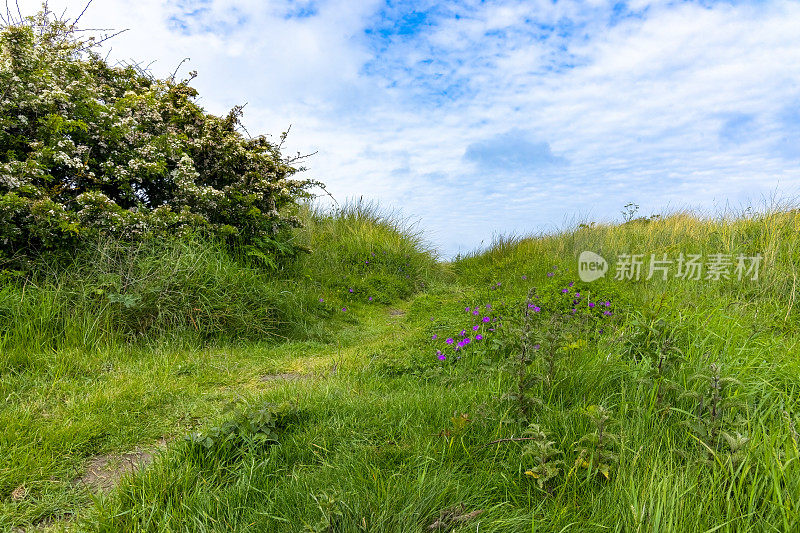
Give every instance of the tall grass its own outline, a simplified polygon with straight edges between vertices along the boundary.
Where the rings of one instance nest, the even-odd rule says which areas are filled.
[[[228,257],[246,283],[268,283],[311,299],[308,325],[325,324],[327,342],[231,343],[224,350],[142,346],[119,354],[96,344],[101,356],[62,347],[20,374],[2,374],[0,393],[16,400],[0,412],[8,437],[0,437],[0,454],[8,458],[0,474],[0,527],[34,523],[44,517],[81,513],[78,529],[106,531],[226,530],[243,531],[426,531],[440,519],[450,531],[793,531],[800,528],[800,353],[796,277],[800,216],[794,209],[714,219],[685,213],[621,224],[590,224],[552,235],[499,240],[488,249],[445,265],[437,263],[422,241],[403,221],[381,213],[373,206],[355,204],[333,213],[305,211],[306,227],[298,236],[313,252],[271,276]],[[536,350],[526,368],[536,402],[529,421],[520,421],[513,396],[518,392],[519,331],[513,326],[533,285],[542,302],[562,297],[563,286],[577,279],[577,255],[590,249],[612,261],[620,254],[763,254],[758,280],[600,280],[580,287],[609,296],[615,305],[604,334],[574,328],[552,371]],[[244,418],[224,411],[232,403],[239,412],[262,406],[290,406],[298,416],[265,446],[263,440],[236,438],[204,448],[203,439],[175,440],[152,465],[91,504],[79,489],[54,485],[49,479],[66,479],[93,453],[137,444],[135,430],[142,424],[150,437],[198,432],[219,439],[217,428]],[[739,456],[723,441],[712,449],[701,445],[704,402],[691,394],[711,391],[708,379],[695,377],[715,363],[738,382],[718,423],[723,431],[750,439]],[[614,415],[608,429],[619,438],[608,478],[581,466],[579,450],[594,429],[586,409],[600,403]],[[530,420],[538,424],[563,455],[563,469],[543,490],[527,472],[534,465],[519,438]],[[61,279],[35,298],[60,311],[26,330],[11,328],[8,345],[26,342],[22,331],[42,342],[65,330],[60,315],[77,324],[65,302],[75,287]],[[653,386],[648,340],[662,328],[683,356],[670,375],[678,392],[664,396]],[[464,311],[477,305],[499,315],[502,328],[442,362],[434,351],[478,318]],[[138,321],[117,300],[97,326],[83,325],[74,331],[117,331]],[[232,295],[245,289],[210,266],[199,266],[199,279],[219,279]],[[105,279],[92,271],[127,272],[97,259],[79,275],[84,279]],[[172,265],[190,284],[194,265],[171,255],[162,270]],[[305,372],[308,379],[260,381],[264,372]],[[164,307],[182,309],[216,289],[206,288]],[[159,336],[195,327],[179,320],[166,322]],[[1,296],[15,310],[23,287],[14,286]],[[14,503],[7,496],[19,486],[29,487],[32,497]],[[141,266],[125,279],[139,280],[148,269]],[[375,301],[388,301],[401,312],[389,313]],[[548,322],[543,320],[531,334],[545,335]],[[452,518],[479,511],[463,523]],[[95,377],[92,368],[114,367]],[[80,344],[75,332],[64,344]]]
[[[324,339],[338,304],[393,302],[423,288],[441,271],[430,248],[401,219],[383,213],[374,205],[357,203],[328,214],[307,207],[301,215],[305,225],[296,237],[312,250],[276,271],[252,262],[244,253],[232,252],[220,243],[199,236],[133,243],[103,240],[80,251],[66,267],[53,267],[41,260],[26,279],[0,284],[0,368],[22,369],[39,353],[73,347],[98,351],[117,343],[190,342],[272,339]]]
[[[301,217],[305,224],[299,236],[300,243],[310,248],[311,252],[300,259],[294,267],[294,275],[334,290],[358,292],[385,303],[407,297],[428,285],[443,274],[434,249],[424,241],[422,233],[408,220],[395,213],[381,210],[377,204],[361,201],[354,201],[331,211],[308,207]]]

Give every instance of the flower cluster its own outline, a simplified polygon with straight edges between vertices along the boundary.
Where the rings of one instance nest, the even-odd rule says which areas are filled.
[[[440,361],[445,361],[448,357],[447,353],[451,352],[456,355],[456,359],[460,359],[460,355],[467,347],[473,343],[479,343],[486,340],[489,336],[495,333],[500,326],[498,318],[492,315],[492,304],[483,304],[483,305],[471,307],[466,307],[464,311],[470,318],[469,323],[462,329],[458,332],[444,338],[444,346],[440,346],[435,352],[437,357]],[[431,340],[436,341],[440,340],[440,336],[436,334],[432,334]]]

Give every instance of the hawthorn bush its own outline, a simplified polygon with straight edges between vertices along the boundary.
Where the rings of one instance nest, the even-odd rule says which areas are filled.
[[[223,118],[206,113],[193,101],[198,93],[189,84],[195,73],[188,80],[157,79],[135,66],[112,67],[98,55],[96,40],[82,37],[74,25],[45,13],[0,26],[0,269],[23,268],[42,253],[68,253],[102,235],[129,242],[151,237],[200,232],[242,249],[266,265],[275,266],[277,261],[296,254],[300,248],[292,244],[292,229],[300,224],[295,211],[299,200],[308,197],[313,180],[295,179],[297,159],[282,158],[280,144],[271,143],[263,136],[245,137],[239,131],[242,108],[237,106]]]

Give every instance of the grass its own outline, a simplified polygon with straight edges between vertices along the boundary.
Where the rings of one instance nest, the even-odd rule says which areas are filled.
[[[131,252],[134,259],[81,262],[27,284],[9,283],[0,290],[0,314],[4,317],[0,361],[0,458],[0,530],[36,525],[56,530],[129,531],[428,531],[432,523],[450,531],[791,531],[800,528],[800,472],[798,446],[800,375],[796,273],[800,213],[789,209],[707,220],[687,213],[617,225],[597,224],[538,238],[504,240],[452,263],[440,263],[406,225],[362,204],[331,214],[307,211],[304,241],[314,252],[283,271],[266,274],[215,248],[186,242]],[[590,249],[611,260],[620,254],[763,254],[759,280],[697,281],[671,279],[578,281],[577,254]],[[151,446],[164,437],[168,443],[154,462],[110,491],[94,494],[77,482],[92,457]],[[533,421],[563,454],[560,472],[541,486],[528,472],[535,464],[520,437]],[[572,321],[548,337],[569,281],[590,299],[609,298],[614,314]],[[581,465],[579,448],[591,449],[597,432],[590,415],[597,404],[611,411],[608,478],[590,461]],[[709,416],[709,365],[738,380],[723,388],[718,418]],[[443,340],[474,324],[486,338],[455,352]],[[94,292],[127,275],[133,289],[112,294],[144,295],[128,308],[124,299]],[[682,356],[661,376],[654,369],[666,337]],[[530,312],[530,339],[522,340],[523,314],[530,289],[535,286],[541,313]],[[176,273],[185,290],[148,291]],[[738,452],[716,432],[750,439]],[[530,356],[520,389],[519,354],[524,344]],[[273,415],[266,427],[252,428],[253,412]],[[545,358],[549,342],[558,350],[552,372]],[[522,410],[519,389],[533,407]],[[280,373],[297,379],[262,378]],[[482,315],[500,319],[484,325]],[[481,315],[466,314],[477,305]]]

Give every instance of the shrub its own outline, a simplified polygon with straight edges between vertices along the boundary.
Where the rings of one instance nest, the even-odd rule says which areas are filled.
[[[269,142],[264,136],[245,138],[239,131],[242,107],[235,107],[225,118],[207,114],[193,101],[198,93],[187,80],[157,79],[137,67],[110,67],[95,51],[95,40],[81,38],[75,27],[46,12],[0,28],[0,216],[0,268],[23,264],[44,252],[65,252],[100,234],[131,241],[148,236],[203,231],[230,244],[246,246],[274,265],[273,256],[294,255],[298,248],[289,245],[291,229],[299,224],[293,209],[299,199],[308,196],[314,181],[294,179],[296,159],[283,159],[280,145]]]

